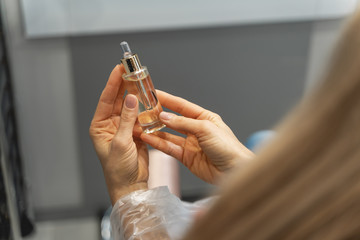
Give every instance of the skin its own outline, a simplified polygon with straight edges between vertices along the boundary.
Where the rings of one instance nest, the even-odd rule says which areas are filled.
[[[186,100],[158,90],[157,93],[160,103],[165,107],[181,115],[181,117],[172,113],[164,112],[160,113],[160,120],[170,128],[185,135],[185,137],[178,136],[165,132],[158,132],[154,134],[142,134],[141,139],[153,147],[170,155],[182,162],[190,171],[203,180],[209,183],[214,183],[228,170],[241,163],[245,163],[253,158],[254,154],[243,145],[236,137],[228,126],[224,123],[219,115],[203,108]]]
[[[147,189],[148,171],[148,152],[146,143],[176,158],[186,166],[196,175],[209,183],[213,183],[225,172],[240,163],[244,163],[252,159],[253,153],[240,143],[230,129],[222,120],[220,116],[185,100],[161,91],[157,92],[160,103],[165,107],[183,116],[178,116],[171,113],[162,112],[159,117],[167,126],[185,135],[185,138],[164,132],[158,132],[154,134],[143,134],[137,121],[138,103],[136,96],[130,94],[124,99],[125,88],[121,77],[124,72],[123,65],[117,65],[110,74],[108,81],[101,95],[93,118],[90,126],[89,133],[102,166],[110,198],[113,204],[121,197],[136,190]]]
[[[109,77],[108,81],[100,97],[99,102],[90,126],[89,133],[102,166],[110,198],[113,204],[121,197],[133,191],[143,189],[147,189],[148,171],[148,152],[146,144],[138,137],[141,130],[139,126],[136,122],[138,107],[137,98],[133,95],[128,95],[124,101],[129,101],[131,107],[127,107],[123,102],[123,97],[125,90],[122,83],[122,74],[125,72],[123,66],[116,65]]]

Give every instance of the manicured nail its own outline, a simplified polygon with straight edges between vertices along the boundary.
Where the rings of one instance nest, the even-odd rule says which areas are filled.
[[[137,99],[135,95],[130,94],[126,96],[125,101],[125,106],[130,109],[136,108],[135,107],[137,103]]]
[[[161,119],[165,120],[169,120],[175,116],[177,115],[167,112],[163,112],[165,111],[161,112],[159,116],[160,116]]]

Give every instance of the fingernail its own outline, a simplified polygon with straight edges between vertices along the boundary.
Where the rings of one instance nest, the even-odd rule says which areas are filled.
[[[137,99],[136,96],[135,96],[131,94],[130,94],[126,96],[125,101],[125,106],[130,109],[136,108],[135,107],[137,103]]]
[[[168,112],[164,112],[164,111],[159,114],[159,115],[161,119],[165,120],[169,120],[175,116],[176,115]]]

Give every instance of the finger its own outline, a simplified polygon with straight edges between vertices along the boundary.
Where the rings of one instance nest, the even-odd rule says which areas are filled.
[[[124,99],[124,97],[126,89],[123,83],[120,87],[119,91],[114,103],[113,108],[112,114],[115,115],[120,115],[121,113],[123,103]]]
[[[128,94],[125,99],[125,100],[120,117],[120,122],[118,130],[116,134],[117,139],[118,138],[124,139],[126,140],[132,138],[133,131],[135,123],[137,119],[138,107],[138,101],[135,95],[129,94]]]
[[[166,132],[161,132],[159,131],[154,133],[151,135],[155,135],[167,141],[169,141],[173,143],[182,147],[184,147],[186,141],[185,138],[181,137],[182,136],[177,136],[173,134]],[[145,135],[147,134],[142,134]]]
[[[113,110],[112,114],[116,115],[120,115],[124,99],[125,92],[126,90],[124,82],[122,82],[122,83],[119,90],[117,95],[115,101],[113,108]],[[120,68],[122,72],[125,72],[124,67],[121,63]]]
[[[140,136],[143,132],[143,131],[139,122],[137,121],[136,120],[133,131],[133,136],[137,138],[140,138]]]
[[[141,138],[144,142],[148,144],[154,148],[159,150],[179,160],[181,160],[183,155],[184,149],[180,146],[170,141],[165,140],[153,134],[143,134],[142,133]]]
[[[161,121],[168,127],[176,131],[180,132],[184,132],[187,134],[192,134],[198,137],[201,134],[207,134],[215,125],[209,121],[207,120],[199,120],[176,115],[172,113],[162,111],[159,116]]]
[[[111,116],[113,109],[114,104],[120,88],[122,81],[121,75],[122,75],[124,71],[125,70],[118,65],[113,69],[113,70],[110,75],[107,83],[100,97],[94,116],[93,120],[97,121],[106,119]]]
[[[198,118],[207,111],[207,110],[201,107],[182,98],[174,96],[168,93],[164,92],[160,90],[157,90],[157,95],[159,99],[162,106],[167,108],[184,116],[190,118]]]

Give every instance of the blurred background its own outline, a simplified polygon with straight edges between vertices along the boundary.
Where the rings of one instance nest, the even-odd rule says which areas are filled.
[[[140,58],[142,63],[149,68],[155,87],[181,97],[185,98],[221,115],[240,140],[244,142],[251,133],[264,129],[271,129],[306,92],[310,90],[322,72],[346,17],[354,11],[357,4],[356,0],[237,0],[211,1],[207,0],[187,0],[175,2],[162,0],[129,2],[116,0],[0,0],[1,28],[1,40],[0,97],[2,112],[0,121],[1,145],[0,205],[1,218],[0,239],[100,239],[100,219],[110,203],[107,193],[100,164],[96,156],[88,135],[88,128],[99,97],[111,70],[121,60],[120,41],[127,41]],[[180,165],[181,196],[185,200],[199,199],[207,194],[212,187],[193,176],[184,167]]]

